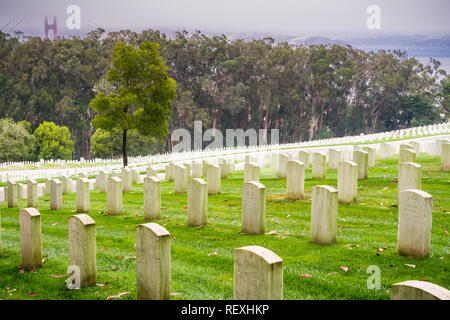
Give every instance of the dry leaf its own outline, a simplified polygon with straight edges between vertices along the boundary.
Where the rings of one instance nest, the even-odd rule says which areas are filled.
[[[72,274],[68,273],[65,273],[67,274],[59,275],[50,275],[50,277],[57,278],[62,278],[67,277]]]
[[[269,231],[268,233],[265,234],[268,235],[277,234],[277,231],[275,230],[271,230],[273,231]]]
[[[216,251],[212,253],[207,254],[209,255],[208,256],[214,255],[218,255],[218,252]]]
[[[348,267],[343,266],[339,267],[346,272],[348,272],[349,268],[348,270]]]
[[[416,266],[411,264],[404,264],[407,266],[413,268],[417,267]]]
[[[311,275],[307,274],[301,274],[301,277],[308,277],[306,278],[311,277],[313,277]]]
[[[336,272],[332,272],[330,273],[329,273],[325,276],[328,276],[333,275],[338,273]]]
[[[36,296],[40,294],[37,293],[30,293],[29,296]]]
[[[108,296],[107,299],[108,300],[114,298],[119,298],[123,295],[129,294],[131,292],[124,292],[120,293],[116,295],[112,296]]]

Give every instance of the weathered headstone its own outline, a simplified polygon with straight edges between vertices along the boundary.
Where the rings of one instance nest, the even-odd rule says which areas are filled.
[[[266,199],[266,187],[260,183],[253,181],[245,182],[243,186],[242,203],[242,232],[248,234],[265,234],[265,221]]]
[[[192,178],[202,178],[203,174],[202,162],[195,160],[192,163]]]
[[[187,179],[188,181],[187,171],[186,167],[180,164],[175,164],[174,167],[174,185],[175,193],[186,193],[187,191]]]
[[[201,226],[205,226],[207,223],[208,201],[208,187],[206,182],[200,178],[194,178],[189,181],[188,202],[188,225],[197,227]]]
[[[336,149],[332,148],[329,148],[328,152],[328,159],[329,169],[338,169],[338,164],[340,157],[340,151]]]
[[[208,190],[208,194],[220,194],[221,188],[221,175],[220,170],[221,170],[220,166],[213,164],[208,164],[207,167],[207,178]]]
[[[358,171],[357,164],[352,161],[345,161],[343,162],[339,162],[338,167],[338,180],[337,178],[338,186],[338,198],[339,202],[346,204],[353,203],[357,201],[357,191]]]
[[[445,171],[449,171],[450,169],[450,143],[448,142],[441,144],[441,170]]]
[[[209,164],[207,160],[202,160],[202,176],[205,176],[206,178],[207,174],[207,168]]]
[[[61,210],[62,208],[62,182],[58,180],[54,179],[52,179],[50,183],[50,210]]]
[[[368,177],[368,153],[364,151],[361,151],[357,150],[353,152],[353,162],[357,163],[358,173],[358,179],[360,180],[369,178]]]
[[[118,215],[122,214],[122,188],[123,190],[121,178],[116,177],[109,177],[107,180],[107,198],[108,214],[113,215]]]
[[[310,163],[310,152],[305,150],[300,150],[299,153],[299,161],[303,162],[304,164],[305,169],[309,169]]]
[[[278,154],[278,156],[279,160],[278,161],[278,169],[277,176],[280,178],[286,178],[286,169],[287,163],[290,159],[290,155],[283,153]]]
[[[330,186],[321,185],[323,186],[314,186],[312,190],[311,211],[311,235],[310,239],[311,243],[326,245],[336,243],[337,225],[338,197],[338,191]]]
[[[439,286],[430,282],[413,280],[412,280],[402,282],[393,284],[389,291],[391,295],[391,300],[450,300],[450,291],[445,288]]]
[[[367,152],[368,154],[368,168],[374,168],[376,164],[376,149],[372,147],[366,146],[364,148],[363,146],[363,151]]]
[[[18,203],[18,192],[19,192],[17,183],[14,181],[8,181],[7,184],[7,194],[8,208],[13,208],[17,207]]]
[[[406,162],[415,162],[416,160],[416,152],[411,149],[407,148],[403,148],[405,149],[400,149],[399,154],[399,163]]]
[[[248,246],[235,249],[234,264],[234,300],[283,300],[283,274],[282,259],[277,255],[268,249],[258,246]]]
[[[227,178],[228,176],[228,172],[229,168],[227,159],[223,158],[219,158],[219,165],[221,169],[221,178]]]
[[[322,179],[326,177],[326,154],[319,152],[314,152],[312,156],[313,157],[312,162],[312,178],[315,179]]]
[[[61,178],[62,188],[62,194],[68,194],[72,193],[72,180],[67,176],[63,175]]]
[[[90,208],[90,197],[89,180],[85,178],[78,178],[76,184],[76,198],[77,212],[81,213],[85,213],[89,212]]]
[[[303,199],[304,193],[304,182],[305,172],[304,174],[305,168],[303,162],[296,160],[290,160],[287,164],[287,198],[293,200]]]
[[[101,169],[96,177],[97,184],[97,188],[98,188],[100,193],[105,193],[107,190],[107,184],[108,174],[104,171],[102,170]]]
[[[154,176],[146,176],[144,179],[144,220],[157,220],[160,218],[161,208],[161,186],[160,179]]]
[[[27,193],[28,207],[38,208],[39,203],[38,192],[38,184],[35,180],[31,179],[27,181]]]
[[[83,288],[96,285],[96,232],[94,220],[89,216],[85,214],[80,214],[69,217],[69,265],[78,267],[80,271],[80,282],[81,288]]]
[[[50,196],[50,188],[51,178],[45,178],[45,186],[43,190],[44,190],[43,192],[43,196]]]
[[[398,193],[405,190],[412,189],[416,189],[420,190],[422,187],[422,167],[418,164],[410,162],[404,162],[399,164],[398,183]]]
[[[20,244],[21,248],[20,252],[21,256],[22,266],[30,270],[42,267],[42,240],[41,217],[40,213],[34,208],[24,208],[20,210]]]
[[[149,166],[148,166],[146,170],[147,176],[149,176],[158,177],[158,173],[155,167],[151,165]]]
[[[122,192],[131,192],[132,188],[132,174],[131,169],[127,168],[129,167],[123,167],[125,168],[121,168],[121,172],[122,188]]]
[[[420,190],[411,189],[400,192],[399,201],[398,228],[398,254],[404,256],[411,256],[415,258],[422,259],[428,257],[430,253],[431,239],[432,213],[432,195]]]
[[[253,181],[259,182],[260,180],[261,170],[260,166],[255,163],[251,162],[249,162],[244,164],[244,182],[248,182]]]
[[[171,267],[171,253],[170,234],[165,228],[155,223],[140,224],[136,228],[136,268],[137,300],[170,300]]]

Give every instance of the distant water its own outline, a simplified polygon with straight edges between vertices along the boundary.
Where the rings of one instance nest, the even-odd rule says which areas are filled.
[[[355,45],[354,47],[368,52],[372,51],[376,52],[380,50],[392,51],[397,50],[406,51],[409,57],[414,57],[423,64],[429,64],[431,57],[441,62],[441,69],[445,70],[450,75],[450,48],[434,47],[427,47],[423,48],[417,47],[403,47],[401,46],[397,47],[392,45],[380,46],[373,46]]]

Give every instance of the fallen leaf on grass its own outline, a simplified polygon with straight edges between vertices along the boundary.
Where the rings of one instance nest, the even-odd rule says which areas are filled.
[[[208,256],[214,255],[218,255],[218,252],[216,251],[212,253],[207,254],[209,255]]]
[[[67,277],[72,274],[68,273],[65,273],[67,274],[59,275],[50,275],[50,277],[57,278],[62,278]]]
[[[306,278],[311,277],[312,277],[312,275],[306,274],[302,274],[299,276],[304,277],[308,277]]]
[[[36,296],[40,294],[37,293],[30,293],[29,296]]]
[[[56,222],[51,225],[51,226],[55,226],[59,223],[57,222]]]
[[[348,267],[343,266],[339,267],[346,272],[348,272],[349,268],[348,270]]]
[[[404,265],[412,268],[415,268],[417,266],[410,264],[406,264]]]
[[[176,292],[173,292],[169,294],[172,296],[177,296],[180,294]]]
[[[109,283],[109,281],[106,282],[102,284],[96,284],[96,286],[98,286],[102,287]]]
[[[266,235],[270,235],[277,234],[277,231],[275,230],[271,230],[273,231],[268,231],[270,232],[266,233]]]
[[[131,293],[129,292],[123,292],[116,295],[110,296],[109,297],[108,295],[107,300],[114,298],[119,298],[124,295]]]
[[[339,274],[336,272],[330,272],[332,273],[329,273],[325,276],[327,277],[331,275]]]

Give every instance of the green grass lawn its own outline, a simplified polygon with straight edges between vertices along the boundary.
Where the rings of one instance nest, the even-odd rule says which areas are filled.
[[[173,182],[162,182],[162,219],[158,222],[171,233],[172,281],[171,285],[172,299],[233,299],[233,266],[234,248],[251,245],[259,245],[273,251],[283,259],[284,281],[284,299],[390,299],[388,291],[393,283],[408,280],[426,280],[450,289],[449,237],[450,217],[450,173],[440,171],[440,158],[421,154],[417,162],[423,166],[423,190],[433,195],[433,210],[431,248],[431,256],[423,261],[398,256],[396,252],[398,211],[397,204],[397,158],[377,162],[376,168],[369,170],[369,180],[359,181],[359,202],[352,205],[339,205],[337,244],[329,246],[309,244],[311,188],[323,184],[337,187],[337,170],[328,170],[326,179],[312,180],[310,169],[306,171],[305,185],[306,199],[299,201],[286,200],[286,179],[278,179],[270,169],[262,169],[261,183],[267,187],[266,232],[273,231],[270,235],[249,236],[240,233],[243,171],[236,172],[222,181],[222,194],[208,197],[208,226],[201,228],[187,227],[187,194],[174,194]],[[0,299],[102,299],[125,292],[120,299],[136,299],[135,260],[135,227],[143,222],[143,184],[133,185],[133,192],[124,194],[123,205],[125,212],[122,216],[106,216],[106,195],[93,191],[91,195],[91,210],[89,214],[97,223],[97,286],[78,290],[68,290],[64,281],[67,277],[54,277],[66,274],[68,263],[68,218],[75,213],[75,194],[64,196],[63,211],[49,211],[49,197],[41,197],[39,203],[42,220],[43,249],[45,261],[42,269],[29,271],[20,268],[19,208],[8,209],[6,202],[0,203],[2,235],[2,255],[0,259]],[[367,267],[377,265],[381,270],[381,290],[367,289]],[[26,207],[26,200],[19,200],[19,207]]]

